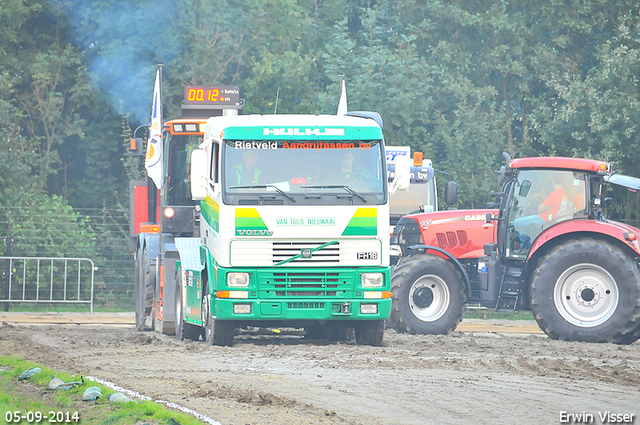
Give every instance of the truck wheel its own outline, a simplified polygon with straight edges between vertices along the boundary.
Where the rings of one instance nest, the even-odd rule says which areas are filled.
[[[227,321],[217,320],[212,317],[210,313],[210,297],[205,290],[203,293],[201,310],[202,314],[202,319],[204,326],[204,339],[207,344],[222,346],[232,346],[235,334],[235,325],[233,321]]]
[[[599,342],[608,342],[626,344],[634,342],[640,335],[636,330],[640,316],[640,274],[633,260],[618,247],[606,241],[585,238],[567,241],[556,247],[541,259],[533,274],[530,291],[531,309],[541,329],[551,338],[572,341]]]
[[[390,315],[389,322],[396,331],[414,334],[445,334],[454,330],[462,319],[465,308],[466,295],[461,277],[451,264],[442,258],[432,255],[403,257],[394,269],[392,277],[392,310]]]
[[[151,313],[153,305],[153,301],[155,286],[155,271],[152,266],[147,273],[147,265],[148,261],[146,249],[137,252],[136,259],[135,294],[135,305],[136,327],[139,331],[150,331],[152,328],[146,325],[146,319]]]
[[[183,309],[184,305],[183,300],[183,278],[182,269],[179,267],[177,274],[178,278],[175,293],[175,334],[178,339],[185,339],[197,341],[203,333],[202,327],[190,323],[184,322]]]
[[[359,345],[363,345],[382,346],[385,326],[384,320],[375,320],[373,321],[362,321],[355,324],[355,333],[356,343]]]

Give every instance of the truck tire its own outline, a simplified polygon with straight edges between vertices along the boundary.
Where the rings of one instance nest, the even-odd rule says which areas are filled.
[[[153,301],[155,286],[155,271],[153,267],[148,267],[147,249],[143,249],[142,251],[138,251],[136,257],[135,295],[135,305],[136,327],[139,331],[149,331],[153,328],[146,325],[146,319],[151,313],[153,305]]]
[[[590,238],[583,238],[566,241],[554,248],[541,259],[533,273],[530,291],[531,309],[541,329],[551,338],[570,341],[601,342],[628,344],[637,340],[640,334],[637,330],[640,317],[640,274],[634,261],[620,248],[607,241]]]
[[[210,312],[210,295],[208,295],[208,291],[203,291],[201,311],[204,328],[204,339],[207,344],[221,346],[232,346],[235,334],[235,323],[232,321],[227,321],[217,320],[213,318]]]
[[[382,346],[385,327],[385,323],[384,320],[375,320],[371,321],[360,321],[355,324],[355,332],[356,344],[361,345]]]
[[[450,263],[440,257],[432,255],[407,256],[400,260],[392,272],[392,308],[389,320],[390,325],[398,332],[406,332],[412,334],[446,334],[455,329],[462,319],[465,309],[466,296],[461,276]]]
[[[175,334],[178,339],[185,339],[197,341],[203,333],[203,328],[200,326],[185,322],[183,314],[184,310],[183,295],[183,278],[182,269],[179,267],[177,274],[178,278],[175,293]]]

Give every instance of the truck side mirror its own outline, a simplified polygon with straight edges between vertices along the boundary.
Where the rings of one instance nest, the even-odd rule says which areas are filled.
[[[449,206],[453,205],[453,204],[457,203],[457,186],[456,182],[452,181],[449,181],[445,183],[445,203]]]
[[[194,149],[191,154],[191,192],[193,200],[203,200],[207,196],[208,184],[208,175],[207,170],[208,160],[208,156],[204,150],[200,149]]]
[[[390,192],[391,195],[398,190],[408,190],[410,186],[411,174],[411,160],[408,156],[404,155],[398,155],[395,159],[395,174],[393,182],[391,183]]]

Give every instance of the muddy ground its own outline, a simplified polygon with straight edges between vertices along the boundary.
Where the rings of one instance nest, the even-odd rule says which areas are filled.
[[[414,336],[386,330],[384,347],[357,346],[351,343],[326,343],[306,340],[298,336],[242,336],[233,347],[208,346],[201,342],[189,342],[152,332],[139,332],[132,326],[66,325],[11,325],[0,324],[0,355],[19,355],[33,362],[71,373],[93,376],[153,398],[173,402],[192,409],[225,425],[272,424],[565,424],[572,414],[586,414],[587,423],[603,423],[598,414],[634,415],[631,423],[640,424],[640,342],[625,346],[554,341],[542,335],[455,332],[446,336]]]

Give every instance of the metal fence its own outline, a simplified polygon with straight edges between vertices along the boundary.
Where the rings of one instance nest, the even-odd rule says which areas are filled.
[[[116,312],[134,311],[134,267],[133,254],[129,249],[129,209],[75,209],[65,208],[57,209],[48,207],[13,208],[0,207],[0,258],[14,258],[0,265],[0,309],[7,311],[67,311],[86,312],[95,310]],[[77,263],[77,259],[85,259],[92,263]],[[81,282],[78,295],[78,271]],[[16,259],[26,258],[26,264]],[[59,303],[55,300],[65,300],[69,302]],[[38,272],[38,257],[40,261],[40,271]],[[7,289],[11,294],[10,304]],[[37,301],[35,291],[39,291]],[[24,301],[22,295],[24,285]],[[7,282],[11,282],[10,289]]]
[[[12,303],[83,304],[87,304],[93,314],[94,276],[95,266],[91,259],[81,258],[25,257],[0,257],[0,264],[5,271],[5,281],[0,284],[0,301],[4,304],[7,311]]]

